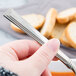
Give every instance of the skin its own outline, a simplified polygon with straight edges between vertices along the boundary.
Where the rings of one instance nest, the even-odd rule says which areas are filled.
[[[52,61],[56,54],[59,48],[60,43],[59,40],[55,39],[52,39],[50,40],[46,43],[43,45],[42,46],[37,43],[36,41],[28,40],[19,40],[3,45],[0,47],[0,66],[2,66],[19,75],[20,76],[51,76],[49,69],[47,68],[49,63]]]

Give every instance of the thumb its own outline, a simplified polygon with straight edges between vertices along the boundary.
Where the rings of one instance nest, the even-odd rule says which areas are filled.
[[[52,39],[50,40],[41,47],[39,48],[37,52],[33,54],[30,58],[30,61],[33,63],[31,64],[35,67],[35,71],[36,69],[38,73],[42,74],[42,73],[46,68],[50,62],[51,60],[52,62],[52,60],[56,54],[59,48],[60,43],[58,39]]]

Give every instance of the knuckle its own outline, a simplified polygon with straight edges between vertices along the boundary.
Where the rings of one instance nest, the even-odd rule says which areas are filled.
[[[50,60],[49,55],[47,52],[48,51],[43,51],[45,52],[41,52],[41,60],[48,62]]]

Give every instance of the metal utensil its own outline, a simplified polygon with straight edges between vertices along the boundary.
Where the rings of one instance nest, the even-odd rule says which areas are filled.
[[[16,13],[13,9],[10,9],[6,11],[4,15],[5,19],[6,18],[14,24],[21,29],[26,33],[29,35],[38,42],[42,45],[48,41],[49,40],[42,35],[33,27],[26,21]],[[59,50],[56,56],[57,57],[61,60],[59,61],[61,61],[70,69],[76,74],[76,66],[75,65],[69,57],[64,54],[61,50]]]

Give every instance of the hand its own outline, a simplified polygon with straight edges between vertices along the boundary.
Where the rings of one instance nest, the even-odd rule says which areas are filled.
[[[51,76],[51,74],[47,67],[48,67],[48,65],[52,60],[55,56],[59,48],[59,44],[60,44],[58,40],[57,39],[53,39],[51,40],[50,40],[42,46],[37,43],[36,41],[26,40],[18,40],[4,45],[0,47],[0,66],[2,66],[7,69],[13,72],[18,74],[20,76]]]

